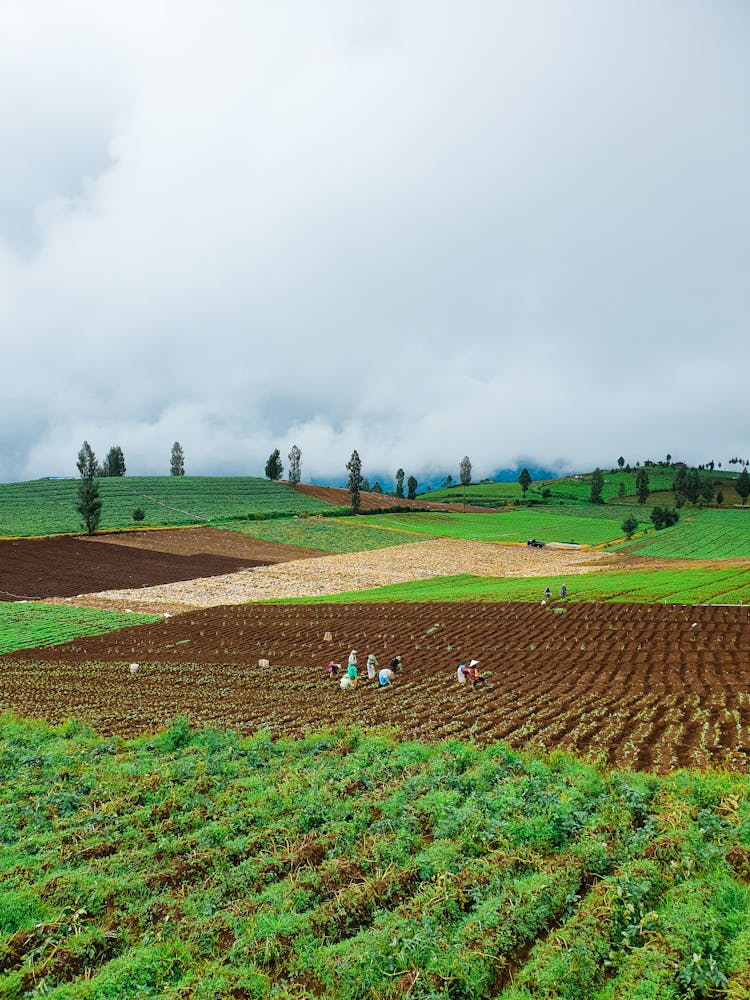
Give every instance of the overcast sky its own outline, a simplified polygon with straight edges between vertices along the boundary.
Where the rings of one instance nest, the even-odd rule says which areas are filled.
[[[0,0],[0,480],[75,473],[75,453],[86,438],[101,459],[117,443],[132,474],[167,474],[172,441],[183,443],[187,474],[261,474],[269,451],[300,445],[303,478],[341,476],[353,447],[359,449],[366,475],[387,479],[399,465],[418,476],[453,470],[467,453],[477,478],[522,461],[564,470],[672,455],[695,463],[750,453],[748,402],[750,287],[750,4],[745,0],[308,0]]]

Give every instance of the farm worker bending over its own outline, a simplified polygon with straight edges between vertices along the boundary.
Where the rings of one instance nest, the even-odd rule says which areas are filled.
[[[357,682],[356,678],[352,679],[348,674],[344,674],[341,678],[339,683],[342,690],[353,688],[356,686]]]
[[[374,654],[370,653],[367,658],[367,675],[369,680],[373,680],[375,676],[378,666],[378,661]]]
[[[341,665],[331,660],[326,668],[328,673],[332,676],[337,676]]]
[[[356,650],[352,650],[349,656],[348,660],[347,673],[349,678],[355,682],[357,679],[357,655]]]
[[[459,664],[457,668],[457,680],[459,684],[465,684],[470,676],[470,669],[463,664]]]
[[[384,668],[379,671],[378,679],[381,686],[385,686],[390,684],[394,680],[395,676],[394,672],[388,668]]]
[[[402,659],[400,655],[397,655],[391,660],[390,665],[390,669],[395,672],[397,672],[401,669],[402,665]]]
[[[472,688],[475,689],[479,686],[484,685],[486,682],[484,676],[477,669],[478,660],[471,660],[469,666],[469,674],[472,684]]]

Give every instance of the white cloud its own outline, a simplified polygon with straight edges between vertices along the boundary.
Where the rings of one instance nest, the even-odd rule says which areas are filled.
[[[0,163],[0,314],[4,359],[0,405],[0,479],[71,471],[84,436],[102,453],[118,442],[132,474],[166,471],[172,440],[183,442],[189,472],[260,472],[271,448],[300,444],[306,476],[340,475],[354,446],[372,478],[401,465],[418,474],[451,468],[468,452],[479,475],[530,456],[541,464],[608,465],[621,453],[643,458],[667,452],[697,461],[747,451],[743,429],[750,234],[749,170],[750,11],[743,4],[548,3],[471,3],[332,0],[316,10],[300,2],[107,4],[0,1],[0,122],[13,152]]]

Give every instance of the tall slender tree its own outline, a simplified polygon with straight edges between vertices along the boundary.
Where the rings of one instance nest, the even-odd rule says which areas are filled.
[[[99,488],[96,478],[98,470],[96,456],[88,442],[84,441],[77,458],[77,463],[80,479],[78,484],[76,510],[81,517],[83,526],[89,535],[93,535],[96,531],[100,522],[102,502],[99,496]]]
[[[355,449],[345,467],[349,472],[349,476],[347,486],[350,493],[352,510],[357,513],[360,506],[360,492],[362,481],[361,469],[362,467],[360,457]]]
[[[416,493],[418,482],[416,478],[411,474],[407,482],[408,491],[407,495],[408,499],[412,500],[416,499]]]
[[[119,477],[125,475],[126,469],[123,451],[120,446],[112,446],[108,452],[101,469],[100,474],[105,477]]]
[[[518,482],[521,487],[524,500],[532,481],[530,474],[524,466],[518,478]]]
[[[289,461],[289,465],[288,480],[290,484],[299,484],[301,480],[301,456],[302,452],[298,446],[294,443],[288,455]]]
[[[170,475],[180,477],[185,475],[184,459],[185,459],[183,448],[179,442],[175,441],[171,449],[170,464]]]
[[[404,498],[404,481],[405,473],[403,468],[399,468],[396,473],[395,482],[395,496],[398,498]]]
[[[640,469],[636,474],[635,485],[636,494],[640,505],[644,505],[650,493],[648,472],[644,469]]]
[[[743,468],[735,482],[735,488],[741,499],[744,506],[750,493],[750,477],[747,468]]]
[[[459,481],[462,486],[467,486],[471,484],[472,465],[468,456],[464,456],[459,463]]]
[[[589,501],[595,504],[599,504],[603,503],[602,493],[604,485],[604,477],[601,469],[597,467],[592,474]]]
[[[283,466],[281,462],[279,449],[275,449],[269,456],[265,466],[265,477],[272,481],[277,481],[282,478],[283,470]]]

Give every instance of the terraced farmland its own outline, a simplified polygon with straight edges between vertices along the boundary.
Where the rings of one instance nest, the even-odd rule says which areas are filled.
[[[622,547],[627,551],[651,557],[668,558],[694,558],[713,559],[750,558],[750,508],[743,510],[689,509],[683,511],[679,523],[673,527],[665,529],[646,538],[636,540]]]
[[[503,739],[520,748],[530,742],[567,749],[625,766],[665,771],[685,765],[703,766],[732,757],[750,762],[750,608],[568,604],[564,609],[535,604],[425,604],[219,607],[55,648],[3,657],[0,707],[57,722],[71,715],[90,722],[101,731],[126,735],[147,732],[184,713],[201,724],[232,727],[248,734],[263,726],[278,734],[298,734],[327,724],[391,725],[408,738],[470,737],[483,742]],[[387,662],[396,652],[404,656],[405,670],[394,687],[383,689],[364,683],[353,692],[342,692],[322,669],[331,657],[344,663],[351,647]],[[456,684],[456,664],[477,657],[487,674],[487,686],[474,692]],[[132,660],[142,663],[137,678],[131,677],[126,666]]]
[[[252,515],[295,514],[332,509],[330,504],[302,495],[286,485],[255,477],[126,477],[98,479],[102,503],[101,529],[109,529],[133,526],[132,509],[140,506],[145,514],[144,525],[181,525],[213,523]],[[19,537],[81,531],[80,519],[75,511],[77,480],[59,479],[6,484],[0,484],[0,536]]]

